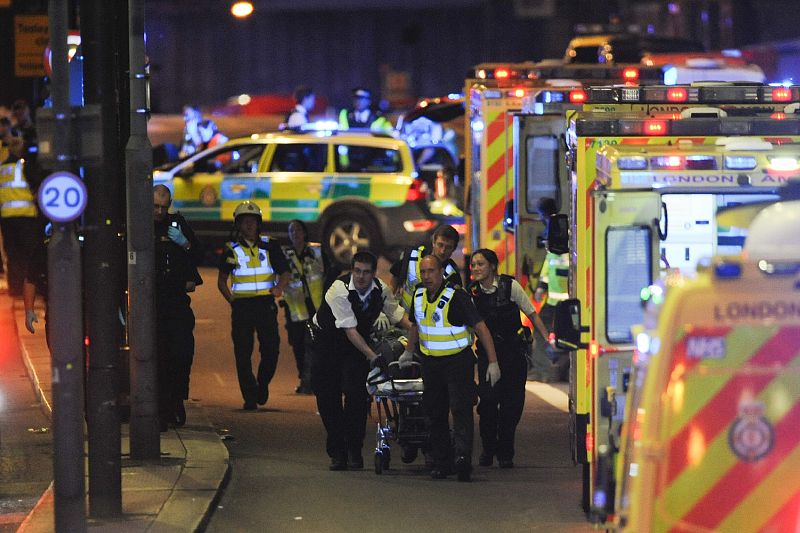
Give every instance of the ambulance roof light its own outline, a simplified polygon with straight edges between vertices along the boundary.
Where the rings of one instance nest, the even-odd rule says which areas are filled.
[[[501,68],[496,68],[494,71],[494,78],[500,80],[504,80],[509,78],[510,76],[510,70],[506,68],[500,67]]]
[[[739,262],[723,261],[714,265],[714,273],[717,278],[728,279],[738,278],[741,277],[742,271],[742,266]]]
[[[518,98],[520,98],[524,97],[526,93],[525,89],[521,88],[518,88],[513,91],[513,95]]]
[[[643,133],[648,136],[659,136],[666,135],[668,131],[668,125],[666,120],[656,119],[652,119],[644,121],[644,129]]]
[[[773,87],[771,93],[773,102],[788,102],[792,100],[792,93],[791,88],[783,87]]]
[[[627,67],[622,70],[622,79],[628,82],[637,82],[640,76],[640,72],[638,68],[634,67]]]
[[[585,91],[581,89],[576,89],[569,92],[569,99],[570,103],[585,103],[587,96]]]
[[[667,90],[666,97],[667,101],[672,102],[683,102],[687,101],[688,97],[688,93],[686,88],[680,87],[675,87]]]

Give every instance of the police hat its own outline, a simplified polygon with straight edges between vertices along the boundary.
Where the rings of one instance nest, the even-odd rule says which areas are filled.
[[[371,99],[371,92],[367,89],[359,87],[354,89],[353,88],[352,95],[354,98],[366,98]]]

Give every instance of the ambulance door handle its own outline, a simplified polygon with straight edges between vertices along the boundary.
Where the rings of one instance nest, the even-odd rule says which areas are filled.
[[[661,227],[661,219],[657,218],[653,219],[653,224],[655,227],[659,237],[660,241],[666,241],[668,234],[668,211],[666,203],[662,201],[661,206],[663,217],[662,217],[664,222],[663,227],[663,233]]]

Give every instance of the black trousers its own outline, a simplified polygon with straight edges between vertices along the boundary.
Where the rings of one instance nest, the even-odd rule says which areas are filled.
[[[312,355],[311,382],[313,391],[316,396],[318,409],[327,434],[326,443],[326,451],[331,458],[345,459],[348,453],[360,455],[363,445],[370,399],[365,386],[369,365],[364,355],[355,348],[347,341],[332,342],[330,338],[321,338],[315,342]]]
[[[35,217],[10,217],[8,218],[0,218],[0,232],[2,232],[3,243],[7,264],[7,277],[9,294],[13,296],[21,296],[28,265],[36,239],[43,240],[45,236],[37,231],[41,226]]]
[[[190,299],[186,294],[170,296],[160,295],[156,298],[157,319],[156,326],[158,368],[159,400],[159,413],[163,420],[171,420],[177,400],[188,399],[190,374],[194,351],[194,340],[193,331],[195,324],[195,318],[190,306]]]
[[[525,398],[525,388],[527,377],[527,363],[522,342],[517,338],[502,343],[494,342],[501,373],[501,380],[492,388],[486,378],[488,359],[481,346],[478,351],[478,375],[479,381],[478,390],[480,401],[477,409],[479,416],[479,428],[484,454],[496,456],[501,460],[511,460],[514,455],[514,443],[516,428],[523,413]]]
[[[292,347],[298,372],[298,377],[303,384],[310,385],[311,367],[311,357],[306,357],[305,338],[308,320],[293,322],[290,315],[288,308],[285,308],[285,326],[289,343]]]
[[[272,296],[257,296],[255,297],[235,299],[232,303],[231,325],[237,374],[241,393],[245,403],[255,403],[259,397],[266,397],[269,384],[275,373],[277,366],[280,342],[277,318],[277,306]],[[252,357],[254,346],[254,333],[258,337],[260,357],[256,375],[253,374]]]
[[[456,354],[448,356],[424,356],[422,368],[424,387],[423,405],[429,420],[430,436],[429,441],[432,455],[436,468],[447,469],[453,450],[456,457],[464,456],[471,462],[474,426],[473,415],[473,401],[475,393],[474,371],[475,355],[470,347]],[[450,442],[449,417],[450,412],[453,418],[453,448]]]

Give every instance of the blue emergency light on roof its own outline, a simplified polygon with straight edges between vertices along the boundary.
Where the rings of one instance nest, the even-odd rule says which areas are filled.
[[[714,271],[716,277],[726,279],[732,279],[741,277],[742,271],[742,265],[737,262],[727,261],[715,264]]]

